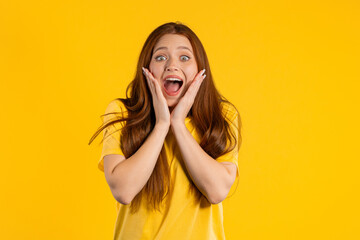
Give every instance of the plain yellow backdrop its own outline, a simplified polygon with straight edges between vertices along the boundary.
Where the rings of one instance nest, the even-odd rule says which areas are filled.
[[[87,142],[101,123],[100,116],[111,99],[125,96],[126,87],[134,77],[136,64],[143,43],[152,30],[165,22],[179,21],[189,26],[199,37],[207,52],[216,86],[222,94],[237,106],[243,121],[243,143],[239,157],[240,177],[236,193],[224,202],[224,222],[227,239],[251,240],[264,239],[359,239],[359,140],[359,45],[359,1],[280,1],[184,1],[4,1],[0,2],[1,158],[0,239],[112,239],[116,216],[116,206],[103,174],[97,167],[101,149],[99,145],[102,134],[89,146]]]

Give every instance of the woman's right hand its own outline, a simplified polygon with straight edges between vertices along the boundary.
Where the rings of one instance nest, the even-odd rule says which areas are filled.
[[[152,74],[149,70],[143,67],[142,68],[152,95],[153,105],[155,111],[156,117],[156,126],[158,126],[163,127],[168,129],[170,126],[170,113],[167,102],[163,94],[160,86],[158,81]]]

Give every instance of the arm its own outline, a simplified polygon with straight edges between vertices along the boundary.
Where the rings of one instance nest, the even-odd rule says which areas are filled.
[[[232,185],[235,180],[237,168],[235,164],[226,162],[222,163],[218,162],[209,156],[200,146],[193,137],[186,127],[184,123],[180,122],[172,125],[172,131],[173,131],[178,144],[187,169],[193,181],[198,188],[212,204],[216,204],[224,200],[229,192]]]
[[[156,125],[143,144],[132,156],[127,159],[122,161],[116,165],[114,167],[109,174],[110,175],[108,183],[116,200],[123,204],[129,204],[132,200],[142,189],[150,177],[152,173],[169,129],[169,126],[160,125]]]

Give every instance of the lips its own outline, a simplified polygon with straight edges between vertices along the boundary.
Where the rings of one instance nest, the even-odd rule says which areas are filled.
[[[184,84],[184,82],[182,78],[176,75],[169,75],[165,77],[164,78],[162,82],[162,84],[163,88],[167,95],[171,96],[175,96],[179,93],[182,88]],[[167,78],[176,78],[182,81],[180,82],[182,83],[178,83],[180,84],[179,88],[176,92],[172,91],[170,91],[164,86],[167,84],[166,81]],[[172,82],[171,84],[173,84]]]
[[[163,83],[164,83],[166,79],[170,77],[175,78],[176,78],[180,79],[183,83],[183,79],[180,77],[176,75],[169,75],[163,78]]]

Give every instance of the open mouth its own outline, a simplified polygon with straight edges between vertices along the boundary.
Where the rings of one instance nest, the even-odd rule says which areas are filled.
[[[169,76],[164,80],[163,85],[165,90],[168,95],[172,96],[177,95],[180,91],[180,90],[183,85],[183,80],[177,77],[169,77]]]

